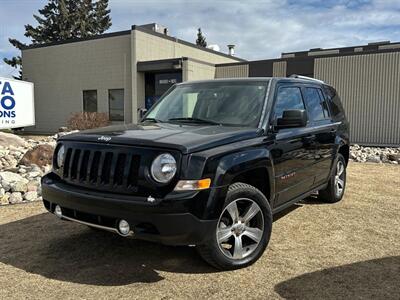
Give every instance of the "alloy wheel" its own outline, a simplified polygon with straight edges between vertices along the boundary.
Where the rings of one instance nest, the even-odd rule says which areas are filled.
[[[337,163],[336,169],[335,182],[335,193],[337,198],[341,197],[342,194],[344,190],[345,178],[344,179],[345,173],[344,174],[345,167],[343,162],[339,160]]]
[[[219,219],[216,232],[216,236],[219,248],[226,257],[237,260],[245,258],[254,252],[257,248],[263,236],[264,230],[264,218],[260,206],[253,200],[246,198],[241,198],[232,202],[226,206]]]

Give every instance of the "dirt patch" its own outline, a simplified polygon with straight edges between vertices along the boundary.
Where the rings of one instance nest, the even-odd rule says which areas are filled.
[[[311,199],[293,207],[276,217],[273,227],[272,239],[267,251],[255,265],[245,269],[227,272],[217,272],[202,261],[193,248],[179,247],[169,247],[141,241],[125,239],[111,234],[94,232],[84,226],[59,221],[43,209],[41,203],[34,203],[0,207],[0,298],[127,298],[154,299],[185,298],[224,298],[228,299],[245,298],[331,299],[344,298],[398,299],[400,276],[400,166],[352,163],[349,168],[347,191],[342,202],[334,205],[317,203]]]

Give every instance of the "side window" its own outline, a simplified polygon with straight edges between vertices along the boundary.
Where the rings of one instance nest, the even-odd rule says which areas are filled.
[[[325,119],[329,119],[330,117],[330,115],[327,102],[324,98],[324,97],[323,93],[321,89],[318,89],[318,94],[319,92],[320,99],[322,103],[322,107],[324,112]]]
[[[300,88],[296,87],[281,87],[278,91],[277,97],[274,110],[274,120],[278,119],[276,118],[281,118],[282,116],[283,111],[287,110],[298,109],[305,109],[305,107],[303,102],[301,93]]]
[[[338,116],[342,114],[343,108],[341,104],[340,99],[336,91],[332,87],[326,86],[325,85],[324,89],[326,93],[330,107],[331,114],[334,116]]]
[[[304,98],[306,103],[309,116],[309,117],[311,121],[315,121],[324,120],[325,118],[323,104],[322,99],[321,99],[317,88],[308,88],[308,87],[304,89]]]

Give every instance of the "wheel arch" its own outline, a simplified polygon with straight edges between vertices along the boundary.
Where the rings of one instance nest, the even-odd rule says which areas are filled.
[[[216,169],[215,176],[213,182],[213,186],[224,187],[219,190],[218,196],[212,193],[209,200],[212,204],[214,214],[216,215],[220,213],[223,207],[228,189],[231,184],[238,182],[249,184],[260,190],[265,196],[271,204],[274,198],[274,173],[273,164],[271,160],[269,151],[265,148],[260,148],[256,149],[246,150],[227,155],[221,158]]]

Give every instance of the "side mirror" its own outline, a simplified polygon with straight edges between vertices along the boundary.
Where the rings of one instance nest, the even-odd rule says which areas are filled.
[[[305,110],[285,110],[284,112],[283,110],[282,118],[278,118],[276,128],[279,129],[288,128],[305,127],[307,124],[307,114]]]
[[[142,119],[145,115],[147,113],[147,109],[145,108],[140,108],[138,109],[139,113],[139,118]]]

